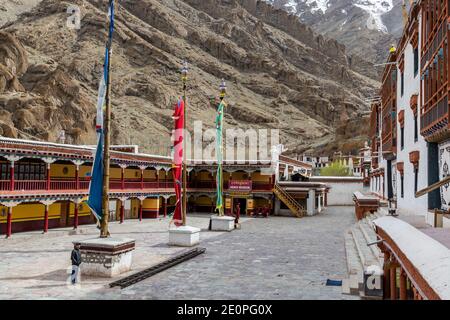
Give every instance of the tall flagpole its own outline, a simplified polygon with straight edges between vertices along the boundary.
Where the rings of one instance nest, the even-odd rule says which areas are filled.
[[[187,128],[187,96],[186,98],[187,83],[188,65],[185,60],[183,67],[181,71],[182,75],[183,91],[184,113],[183,147],[183,178],[182,209],[182,225],[186,227],[187,205],[187,152],[186,148]]]
[[[107,70],[107,83],[105,99],[105,105],[106,105],[104,117],[104,139],[103,162],[104,171],[103,180],[103,211],[101,223],[101,230],[100,237],[105,238],[109,236],[108,226],[109,214],[109,192],[110,170],[110,130],[111,108],[111,101],[110,97],[111,89],[111,71],[110,73],[111,62],[112,34],[109,35],[107,46],[108,53]],[[110,0],[110,4],[109,8],[114,8],[114,0]],[[110,17],[109,22],[109,29],[111,33],[111,22],[114,17]],[[113,10],[109,13],[112,15],[114,14]]]
[[[219,182],[220,190],[220,194],[217,196],[220,196],[222,205],[219,209],[218,215],[220,216],[224,216],[224,207],[225,205],[223,197],[223,151],[224,151],[223,144],[224,144],[223,137],[224,119],[224,115],[222,115],[221,120],[221,125],[220,123],[221,129],[220,135],[221,137],[221,143],[220,147],[222,150],[220,150],[220,158],[218,162],[220,179]],[[224,80],[223,78],[219,87],[220,91],[220,96],[219,94],[221,104],[224,104],[224,100],[226,93],[226,84]],[[224,105],[222,105],[222,114],[224,111]]]

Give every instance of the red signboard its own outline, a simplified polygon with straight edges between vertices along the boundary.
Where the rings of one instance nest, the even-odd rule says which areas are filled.
[[[233,180],[229,181],[229,191],[236,192],[250,192],[252,189],[252,181],[250,180]]]

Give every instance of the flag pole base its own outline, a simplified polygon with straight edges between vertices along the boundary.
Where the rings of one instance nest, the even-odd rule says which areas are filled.
[[[212,215],[211,218],[210,227],[211,225],[211,231],[231,231],[235,229],[235,218],[228,216],[224,216]]]
[[[191,247],[196,245],[200,243],[200,229],[195,227],[187,226],[179,226],[181,227],[176,227],[169,229],[169,245],[172,246],[187,247]]]
[[[135,240],[126,238],[114,238],[96,238],[73,242],[75,244],[80,244],[80,248],[82,264],[80,266],[81,275],[93,277],[111,278],[131,270],[132,262],[132,253],[135,249]]]

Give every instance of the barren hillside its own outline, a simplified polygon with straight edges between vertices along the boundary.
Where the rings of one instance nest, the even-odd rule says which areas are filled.
[[[191,129],[194,120],[202,120],[205,127],[213,127],[215,111],[208,103],[210,97],[217,94],[221,78],[227,80],[229,105],[226,111],[226,127],[257,128],[281,128],[282,141],[293,153],[312,148],[320,148],[335,143],[336,129],[343,126],[351,119],[355,147],[363,143],[366,129],[356,121],[368,108],[364,101],[377,85],[363,65],[349,64],[344,47],[335,41],[316,34],[308,27],[282,10],[276,10],[264,2],[253,0],[119,0],[116,11],[116,32],[114,36],[112,67],[114,131],[113,143],[137,143],[147,152],[167,153],[170,142],[173,103],[180,94],[181,85],[179,70],[184,59],[189,62],[189,122]],[[94,143],[95,103],[99,79],[101,74],[106,36],[106,1],[86,0],[43,0],[0,29],[0,134],[15,137],[35,138],[56,141],[62,129],[66,132],[66,143]],[[66,28],[67,7],[74,3],[80,7],[82,16],[80,31]]]

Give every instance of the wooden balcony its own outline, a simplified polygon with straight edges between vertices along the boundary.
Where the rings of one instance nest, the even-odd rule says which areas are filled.
[[[46,191],[57,191],[61,192],[68,191],[75,191],[86,192],[89,188],[90,180],[82,180],[78,181],[74,180],[13,180],[15,181],[7,180],[0,180],[0,193],[7,194],[16,192],[37,191],[45,192]],[[121,190],[136,190],[143,189],[141,190],[154,189],[173,189],[173,180],[149,181],[128,181],[112,180],[110,183],[110,190],[114,191]]]
[[[83,180],[79,181],[73,180],[50,180],[49,182],[46,180],[14,180],[13,182],[9,180],[0,180],[0,194],[22,193],[27,191],[54,192],[60,192],[69,191],[72,193],[78,191],[81,193],[86,193],[89,188],[90,180]],[[151,190],[172,189],[174,188],[174,184],[173,180],[147,181],[126,180],[112,180],[110,183],[110,191],[137,190]],[[188,181],[188,189],[200,189],[212,191],[216,189],[216,180],[201,181],[197,181]],[[251,183],[252,187],[252,191],[271,191],[273,187],[273,184],[268,182],[257,182],[254,181]],[[224,184],[224,190],[227,191],[229,187],[227,181]],[[12,184],[14,188],[10,188]]]
[[[396,115],[394,107],[387,107],[383,109],[383,126],[381,136],[381,141],[383,156],[385,159],[390,160],[394,158],[397,150],[396,149],[397,142],[396,139]]]
[[[449,117],[448,96],[446,95],[441,97],[439,101],[430,106],[426,106],[422,109],[421,120],[421,135],[429,142],[438,142],[449,137],[450,137],[449,128]]]
[[[424,0],[422,4],[422,31],[421,82],[423,102],[420,108],[420,131],[425,140],[429,142],[440,142],[450,137],[449,128],[448,83],[449,68],[448,57],[448,46],[447,42],[448,36],[448,1],[438,1]]]

